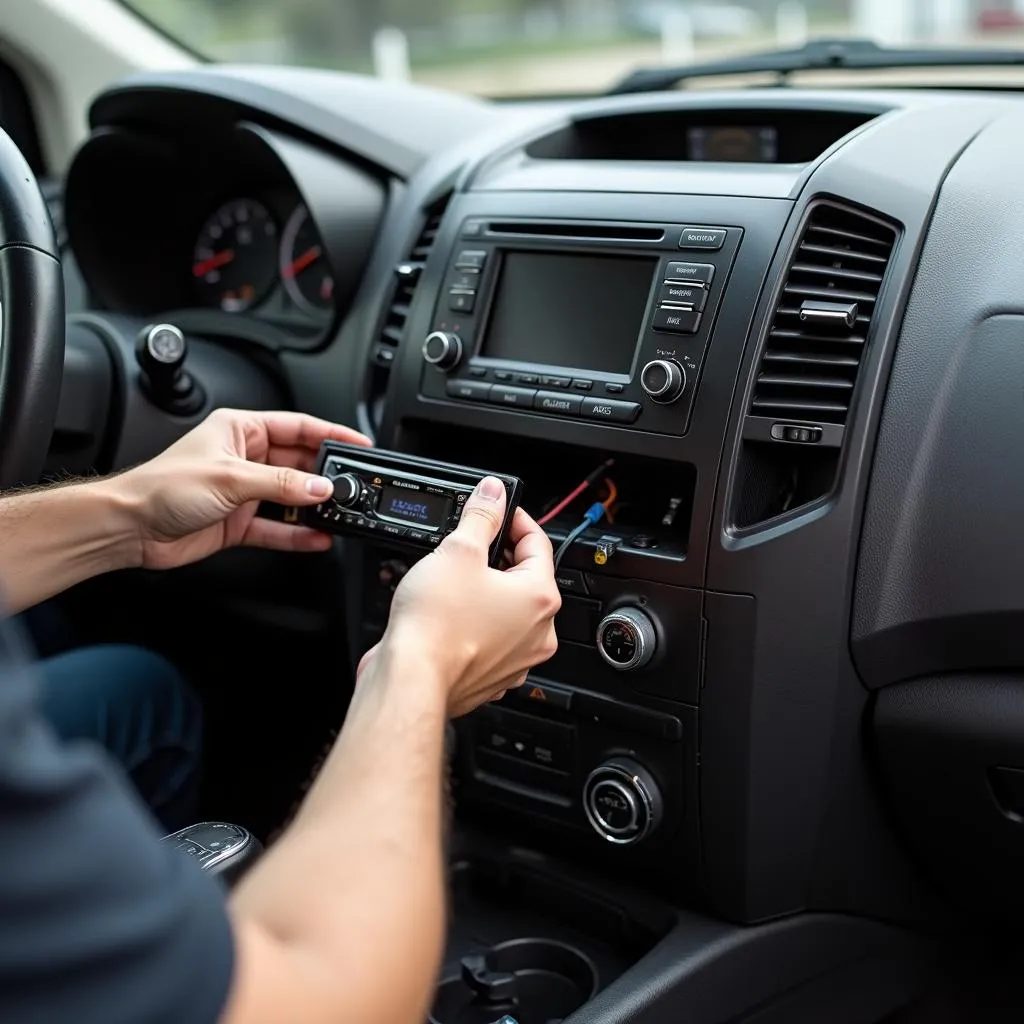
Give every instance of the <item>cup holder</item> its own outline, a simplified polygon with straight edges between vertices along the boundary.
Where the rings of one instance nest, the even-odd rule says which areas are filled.
[[[430,1024],[493,1024],[505,1015],[511,1016],[520,1024],[557,1024],[593,998],[598,988],[598,972],[591,959],[572,946],[558,941],[530,938],[502,942],[483,953],[468,955],[461,960],[459,975],[449,975],[442,980],[429,1019]]]

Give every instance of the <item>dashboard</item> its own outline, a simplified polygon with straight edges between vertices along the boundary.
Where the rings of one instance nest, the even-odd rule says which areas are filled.
[[[84,325],[127,337],[153,319],[172,321],[193,338],[210,405],[266,400],[242,388],[256,365],[267,388],[308,412],[361,426],[384,447],[514,474],[557,545],[575,534],[561,567],[560,651],[522,691],[458,724],[459,812],[617,878],[625,875],[723,919],[748,925],[809,910],[912,923],[939,920],[949,906],[979,917],[1024,918],[1024,897],[1007,897],[1024,843],[1024,728],[1024,651],[1019,624],[1024,595],[1015,526],[1024,510],[1018,463],[1024,281],[1017,257],[1024,216],[1019,179],[1024,107],[1016,93],[784,89],[666,94],[499,105],[418,88],[310,72],[218,68],[128,80],[95,101],[91,134],[68,173],[66,213],[70,242],[94,302]],[[414,559],[397,532],[346,546],[344,573],[356,656],[380,636],[395,584]],[[607,521],[575,533],[581,511],[597,498],[611,511]],[[128,448],[107,442],[104,470],[118,468]],[[146,425],[123,420],[118,436],[146,437]]]

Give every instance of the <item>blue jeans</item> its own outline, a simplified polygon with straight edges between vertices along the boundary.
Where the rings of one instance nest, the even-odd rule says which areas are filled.
[[[42,686],[42,709],[63,741],[88,740],[102,745],[120,764],[167,833],[195,821],[202,736],[201,704],[176,670],[166,659],[144,649],[125,645],[103,645],[70,650],[42,660],[39,664]]]

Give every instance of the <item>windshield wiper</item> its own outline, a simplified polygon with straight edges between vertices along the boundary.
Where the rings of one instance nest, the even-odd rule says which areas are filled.
[[[836,69],[879,69],[970,66],[976,67],[1024,65],[1024,51],[977,48],[889,48],[880,46],[870,39],[826,39],[813,40],[798,49],[765,51],[715,61],[678,66],[641,68],[632,72],[610,90],[607,95],[664,91],[691,79],[755,73],[777,73],[782,84],[790,73]]]

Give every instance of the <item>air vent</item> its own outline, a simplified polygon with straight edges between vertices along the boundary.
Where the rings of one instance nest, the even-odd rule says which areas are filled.
[[[749,415],[776,421],[766,432],[775,441],[804,441],[822,439],[837,443],[848,415],[884,275],[897,237],[896,229],[882,220],[829,201],[820,201],[811,208],[778,303],[756,379]],[[810,434],[800,425],[811,425]]]
[[[403,337],[411,306],[418,282],[434,244],[450,197],[450,193],[427,208],[425,223],[407,257],[395,267],[396,284],[373,351],[372,359],[375,366],[388,369],[394,361],[398,347]]]

